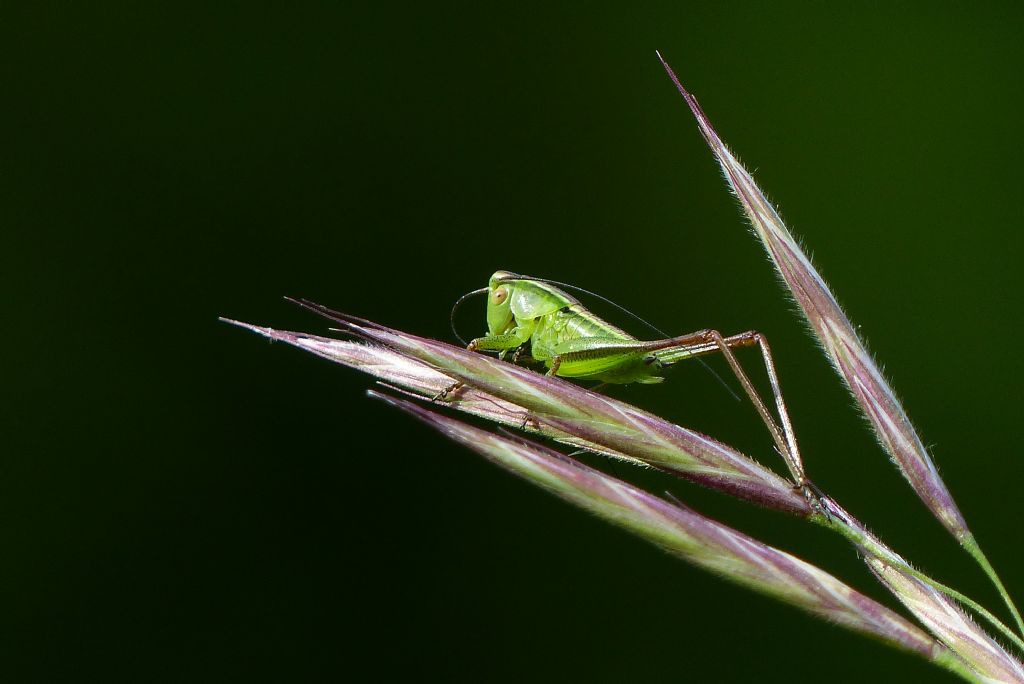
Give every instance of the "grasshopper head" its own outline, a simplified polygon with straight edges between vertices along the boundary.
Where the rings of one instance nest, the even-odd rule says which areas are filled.
[[[487,319],[489,335],[499,335],[508,332],[514,324],[514,318],[510,305],[514,288],[514,281],[519,276],[507,271],[497,271],[490,278],[488,290]]]

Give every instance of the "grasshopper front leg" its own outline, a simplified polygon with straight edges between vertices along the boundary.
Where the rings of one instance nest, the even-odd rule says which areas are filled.
[[[516,357],[518,359],[518,351],[531,337],[536,324],[532,320],[525,324],[519,324],[508,333],[497,335],[492,335],[476,338],[470,341],[466,348],[469,351],[498,351],[503,354],[510,350],[517,350]],[[463,387],[465,383],[458,381],[442,390],[431,399],[435,401],[445,400]]]
[[[480,337],[471,340],[467,347],[468,351],[498,351],[503,352],[517,348],[529,341],[533,334],[536,325],[535,321],[530,320],[518,324],[507,333]]]

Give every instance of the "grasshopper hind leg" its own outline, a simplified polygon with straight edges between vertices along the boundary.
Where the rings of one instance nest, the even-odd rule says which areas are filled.
[[[801,491],[813,510],[821,511],[820,496],[806,477],[794,431],[783,396],[770,347],[764,335],[752,329],[726,338],[717,330],[705,329],[697,332],[656,343],[663,345],[659,355],[670,364],[676,360],[717,352],[722,354],[771,434],[777,449],[788,467],[796,488]],[[765,367],[779,420],[775,420],[765,403],[734,355],[732,348],[758,346]]]

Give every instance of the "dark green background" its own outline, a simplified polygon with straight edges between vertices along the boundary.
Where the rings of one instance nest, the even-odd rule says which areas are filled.
[[[995,594],[889,465],[784,297],[758,243],[751,238],[696,127],[653,55],[660,48],[787,217],[890,373],[969,522],[1008,584],[1024,599],[1024,561],[1019,552],[1020,408],[1021,123],[1024,15],[996,6],[662,3],[627,10],[612,4],[451,6],[312,4],[272,11],[249,3],[6,5],[0,11],[3,133],[0,208],[6,320],[4,453],[0,475],[0,651],[18,680],[177,681],[436,679],[455,681],[867,681],[954,681],[934,668],[698,571],[523,484],[363,394],[368,378],[216,322],[216,315],[318,332],[326,324],[282,302],[282,294],[304,296],[417,333],[446,339],[450,302],[501,268],[566,280],[599,291],[677,334],[711,325],[728,333],[757,327],[772,341],[809,470],[815,480],[921,567],[996,607]],[[664,386],[621,388],[614,393],[779,465],[753,412],[695,365],[678,369]],[[643,482],[822,566],[892,605],[843,541],[807,526],[668,479],[648,477]],[[472,335],[483,326],[479,301],[462,321]]]

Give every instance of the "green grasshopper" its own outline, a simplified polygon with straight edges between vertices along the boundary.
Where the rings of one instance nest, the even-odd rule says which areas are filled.
[[[548,376],[595,379],[603,384],[658,383],[663,381],[662,371],[677,362],[711,353],[722,353],[771,434],[798,487],[808,492],[809,482],[805,476],[794,433],[782,395],[770,348],[764,336],[754,330],[724,337],[717,331],[705,329],[685,335],[644,342],[600,318],[551,281],[498,270],[490,278],[488,287],[467,294],[459,302],[472,294],[488,293],[487,315],[488,335],[471,340],[467,346],[469,351],[498,351],[501,358],[513,351],[513,362],[517,362],[528,346],[530,357],[546,366]],[[731,351],[733,347],[756,346],[760,348],[781,423],[781,429]],[[456,383],[437,396],[443,400],[462,386]]]

